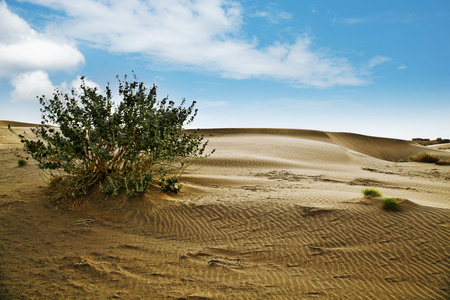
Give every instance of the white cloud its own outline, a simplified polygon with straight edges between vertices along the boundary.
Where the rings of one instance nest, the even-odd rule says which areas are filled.
[[[371,59],[367,65],[368,68],[372,68],[379,65],[387,62],[391,60],[389,57],[386,57],[378,55]]]
[[[66,82],[61,83],[59,86],[55,87],[52,83],[47,72],[41,70],[28,72],[22,73],[13,76],[10,82],[12,87],[14,88],[11,94],[11,101],[15,102],[22,101],[35,101],[37,96],[39,97],[44,95],[48,98],[51,98],[54,92],[55,88],[57,88],[64,93],[70,93],[73,87],[78,94],[82,92],[80,88],[81,82],[81,76],[77,76],[70,84]],[[87,87],[97,88],[100,93],[102,92],[100,85],[93,81],[85,78],[85,82]]]
[[[17,15],[8,10],[6,2],[0,1],[0,78],[6,76],[28,71],[39,70],[44,70],[48,71],[55,70],[72,70],[85,61],[83,55],[78,51],[76,47],[65,40],[37,32],[30,27],[27,22],[22,19]]]
[[[405,65],[401,65],[396,68],[399,70],[403,70],[409,68]]]
[[[30,0],[32,2],[61,10],[68,16],[62,23],[48,29],[49,32],[56,32],[87,43],[92,46],[120,53],[138,53],[150,58],[155,65],[172,66],[216,73],[224,77],[240,79],[257,77],[283,80],[301,86],[326,87],[337,85],[359,85],[367,83],[360,73],[345,59],[336,57],[329,53],[319,52],[312,49],[311,40],[308,36],[299,37],[292,43],[281,44],[274,42],[270,47],[260,47],[253,37],[248,40],[244,38],[240,28],[243,23],[242,8],[238,2],[227,0],[157,0],[99,1],[89,0],[77,1],[55,0]],[[281,18],[289,18],[289,13],[277,16]]]
[[[12,78],[11,83],[14,89],[11,94],[11,100],[15,102],[16,101],[33,101],[37,99],[35,97],[45,95],[48,97],[52,95],[54,90],[54,86],[50,80],[48,75],[46,72],[39,70],[40,71],[35,71],[23,73],[17,75]]]

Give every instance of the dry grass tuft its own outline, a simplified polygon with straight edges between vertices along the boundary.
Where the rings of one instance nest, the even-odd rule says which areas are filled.
[[[436,155],[434,155],[427,153],[421,153],[421,154],[414,156],[411,157],[411,160],[417,162],[431,163],[435,163],[439,161],[440,159],[440,157]]]
[[[381,201],[383,209],[387,210],[388,211],[401,211],[402,209],[402,208],[399,203],[398,198],[385,198],[382,200]]]
[[[367,189],[363,189],[362,192],[364,196],[364,197],[368,198],[377,197],[381,197],[382,195],[379,191],[373,188],[365,188]]]

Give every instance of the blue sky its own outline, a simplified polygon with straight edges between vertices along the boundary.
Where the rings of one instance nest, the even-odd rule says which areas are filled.
[[[18,1],[0,0],[0,119],[39,122],[40,114],[37,95],[51,95],[55,87],[65,91],[79,84],[79,76],[86,76],[88,83],[103,90],[108,81],[114,89],[117,85],[116,75],[122,76],[134,71],[140,81],[157,85],[160,98],[168,95],[173,100],[197,101],[199,113],[192,127],[241,127],[293,128],[351,132],[378,136],[409,139],[415,137],[450,138],[450,0],[368,1],[327,1],[185,0],[76,0],[40,0]]]

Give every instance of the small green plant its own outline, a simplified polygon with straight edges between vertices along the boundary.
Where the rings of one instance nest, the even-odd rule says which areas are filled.
[[[439,161],[440,159],[440,157],[435,155],[432,155],[428,153],[421,153],[421,154],[414,156],[411,157],[411,160],[417,162],[431,163],[435,163]]]
[[[25,159],[21,158],[18,160],[18,166],[21,167],[27,164],[29,162]]]
[[[383,209],[384,209],[388,211],[401,211],[402,209],[398,201],[398,198],[385,198],[381,200],[381,201]]]
[[[378,190],[371,188],[365,188],[367,189],[363,189],[362,192],[364,196],[364,197],[368,198],[375,197],[381,197],[382,195]]]

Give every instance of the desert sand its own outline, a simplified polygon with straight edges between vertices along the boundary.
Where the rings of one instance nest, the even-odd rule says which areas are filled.
[[[182,177],[183,189],[179,194],[164,194],[156,189],[150,189],[145,196],[128,199],[124,196],[108,198],[95,191],[69,207],[49,204],[47,187],[34,161],[19,168],[16,155],[21,153],[19,140],[7,131],[5,122],[0,122],[0,299],[343,299],[450,299],[450,166],[395,161],[428,151],[450,162],[450,152],[421,146],[413,142],[354,134],[303,130],[269,129],[211,129],[202,131],[215,153],[207,159],[196,162]],[[382,209],[379,199],[365,199],[360,191],[367,187],[375,187],[387,197],[401,198],[402,212],[390,212]],[[28,124],[13,123],[18,133],[27,129]]]

